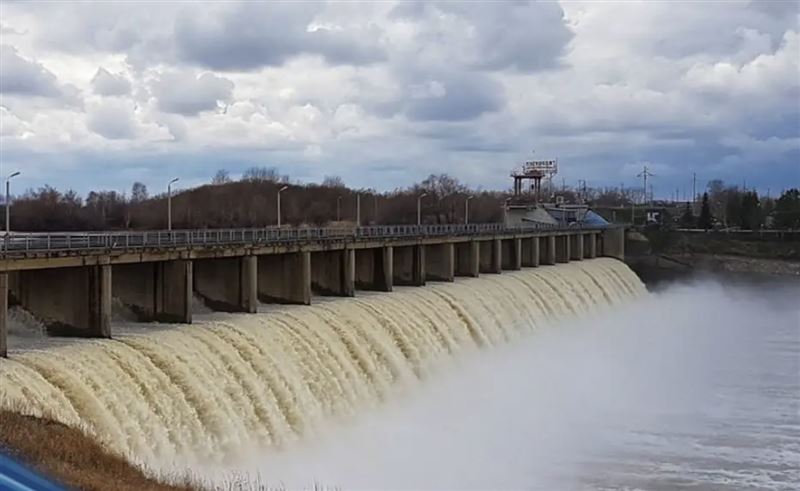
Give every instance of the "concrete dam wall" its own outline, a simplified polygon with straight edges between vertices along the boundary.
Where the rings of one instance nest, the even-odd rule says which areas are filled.
[[[0,361],[0,407],[46,416],[80,428],[116,452],[156,470],[168,465],[189,466],[234,459],[253,448],[280,447],[312,433],[325,421],[389,399],[401,387],[424,378],[435,364],[460,353],[506,343],[566,316],[589,315],[593,309],[621,303],[646,293],[642,283],[621,260],[601,258],[434,284],[421,288],[395,287],[393,293],[371,293],[355,297],[333,299],[308,306],[273,306],[259,313],[226,314],[225,320],[208,320],[143,334],[79,341],[67,346],[24,352]],[[468,251],[450,249],[435,252],[461,264],[463,258],[494,268],[492,255],[481,259]],[[517,260],[526,265],[534,260],[550,258],[550,251],[525,250]],[[382,268],[380,256],[358,259]]]

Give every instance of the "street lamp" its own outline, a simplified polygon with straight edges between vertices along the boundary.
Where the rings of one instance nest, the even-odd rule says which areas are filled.
[[[468,195],[465,201],[465,224],[469,224],[469,203],[474,197],[474,195]]]
[[[417,201],[417,226],[421,225],[421,199],[429,195],[427,193],[423,193],[418,196]]]
[[[509,203],[512,199],[513,198],[509,197],[504,200],[503,209],[503,222],[504,227],[508,227],[508,215]]]
[[[361,197],[360,193],[356,193],[356,226],[360,228],[361,222]]]
[[[179,178],[175,178],[168,182],[168,228],[167,226],[168,231],[172,231],[172,207],[171,203],[172,193],[172,184],[173,184],[179,181]]]
[[[287,189],[289,189],[288,188],[287,184],[278,190],[277,195],[277,226],[280,227],[281,225],[281,193]]]
[[[342,196],[340,195],[338,196],[337,196],[336,217],[336,221],[339,222],[341,221],[341,202]]]
[[[6,232],[6,248],[8,247],[8,243],[10,234],[10,180],[14,177],[20,175],[20,171],[16,171],[9,175],[6,180],[5,210]]]

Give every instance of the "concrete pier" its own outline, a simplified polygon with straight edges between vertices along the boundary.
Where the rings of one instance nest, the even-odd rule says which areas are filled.
[[[485,240],[480,242],[480,273],[497,274],[501,273],[502,269],[502,247],[500,239],[493,239],[491,240]]]
[[[242,256],[244,257],[204,259],[194,261],[194,289],[204,300],[208,306],[214,310],[228,312],[241,312],[256,313],[258,308],[257,285],[258,271],[257,258],[253,256]]]
[[[480,245],[478,241],[462,242],[454,244],[455,266],[455,276],[478,277],[480,270]]]
[[[552,235],[540,238],[540,265],[556,265],[556,237]]]
[[[0,273],[0,357],[7,357],[8,349],[7,343],[8,329],[8,310],[9,288],[9,277],[8,273]]]
[[[520,270],[522,266],[522,240],[519,238],[513,238],[509,239],[501,240],[501,266],[503,270]]]
[[[412,245],[408,246],[394,247],[393,256],[393,281],[395,285],[414,286],[424,286],[426,279],[426,245]]]
[[[621,227],[603,229],[602,236],[602,255],[608,257],[613,257],[624,261],[625,251],[625,230]]]
[[[596,258],[597,254],[597,235],[593,232],[584,235],[584,257],[588,259]]]
[[[311,288],[313,292],[321,295],[338,296],[355,296],[355,250],[348,248],[344,249],[314,252],[311,253]]]
[[[391,245],[382,247],[359,249],[355,251],[355,288],[359,290],[367,290],[388,292],[392,291],[393,281],[393,249]]]
[[[540,258],[540,237],[531,237],[533,238],[521,239],[521,267],[535,267],[539,266]]]
[[[113,296],[135,312],[139,321],[150,321],[184,323],[192,323],[193,262],[188,260],[177,260],[166,262],[121,264],[113,266],[112,282]]]
[[[49,333],[56,335],[82,337],[111,338],[112,273],[111,264],[89,266],[21,271],[18,276],[17,284],[12,286],[12,293],[22,307],[32,313],[44,323]]]
[[[556,243],[555,247],[556,255],[555,259],[556,263],[568,263],[570,259],[571,255],[570,246],[570,239],[569,235],[560,235],[555,237],[555,241]]]
[[[307,251],[301,251],[282,254],[271,254],[258,256],[258,270],[257,288],[259,301],[266,303],[297,304],[309,305],[311,301],[311,253]]]
[[[570,260],[582,260],[584,252],[584,245],[583,236],[582,232],[568,236],[570,237]]]
[[[447,242],[441,244],[425,246],[425,273],[426,281],[441,281],[450,282],[454,281],[455,271],[454,244]]]

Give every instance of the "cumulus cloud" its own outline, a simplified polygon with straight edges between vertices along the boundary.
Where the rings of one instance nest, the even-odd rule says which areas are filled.
[[[564,164],[559,177],[590,180],[590,185],[636,185],[634,168],[646,161],[665,170],[653,182],[671,192],[689,169],[703,178],[738,176],[744,167],[770,169],[747,183],[776,187],[788,179],[786,169],[796,169],[800,136],[798,5],[791,2],[733,2],[718,4],[555,2],[454,3],[435,2],[317,3],[234,2],[188,5],[180,3],[41,4],[17,1],[4,4],[3,33],[13,35],[13,46],[2,47],[3,148],[14,148],[21,162],[32,147],[59,157],[30,165],[46,166],[80,152],[91,152],[126,163],[144,172],[159,173],[148,152],[159,154],[158,162],[193,162],[173,169],[197,179],[212,174],[223,160],[233,174],[255,163],[286,164],[294,178],[312,180],[335,172],[354,185],[399,187],[432,172],[452,172],[472,184],[506,188],[506,170],[537,148],[537,155],[559,157]]]
[[[123,74],[113,74],[104,68],[100,66],[91,81],[95,93],[104,96],[119,96],[128,94],[131,90],[131,81]]]
[[[319,7],[311,3],[261,3],[243,2],[220,4],[199,12],[195,9],[183,12],[176,20],[175,44],[178,57],[182,60],[218,70],[252,70],[266,66],[282,64],[293,56],[306,53],[320,54],[333,63],[352,63],[359,64],[381,59],[381,51],[374,47],[374,32],[369,29],[360,30],[365,36],[324,25],[311,25]]]
[[[456,77],[446,76],[431,79],[420,85],[412,86],[410,92],[407,96],[407,106],[406,110],[408,117],[414,120],[431,121],[462,121],[475,118],[485,113],[499,110],[504,103],[502,86],[488,77],[479,75]]]
[[[190,116],[205,111],[218,109],[220,103],[224,103],[231,100],[234,83],[227,79],[207,72],[197,76],[190,72],[168,72],[161,75],[153,85],[153,93],[157,99],[159,108],[163,111],[169,113],[175,113]]]
[[[87,125],[90,130],[102,136],[107,139],[115,140],[120,139],[132,139],[137,135],[133,104],[129,101],[107,99],[97,106],[90,108],[87,117]]]
[[[7,45],[0,45],[0,83],[0,92],[14,94],[29,95],[47,97],[58,97],[62,95],[57,79],[53,73],[45,68],[42,64],[22,57],[14,46]]]

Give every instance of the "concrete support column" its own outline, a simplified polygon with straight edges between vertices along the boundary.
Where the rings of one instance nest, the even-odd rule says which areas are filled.
[[[592,232],[584,235],[584,242],[585,250],[584,256],[589,259],[595,258],[597,254],[597,237],[596,233]]]
[[[545,265],[556,265],[556,236],[550,235],[551,236],[540,237],[540,264]]]
[[[480,273],[499,274],[502,270],[502,245],[500,239],[493,239],[489,240],[481,241],[480,246]]]
[[[355,250],[355,288],[362,290],[382,291],[387,292],[392,291],[392,276],[393,248],[389,246],[374,248]]]
[[[42,321],[50,333],[55,335],[87,337],[111,337],[112,272],[110,264],[87,266],[24,271],[20,273],[18,283],[15,287],[14,295],[23,307]]]
[[[196,260],[194,266],[194,288],[205,300],[210,307],[215,310],[230,312],[245,312],[256,313],[258,304],[257,295],[257,259],[253,256],[243,256],[245,257],[204,259]]]
[[[502,251],[501,255],[502,265],[502,269],[507,270],[520,270],[522,266],[522,239],[516,238],[506,239],[502,241]]]
[[[624,227],[608,227],[602,233],[602,255],[608,257],[613,257],[624,261],[624,252],[625,232]]]
[[[442,243],[444,244],[425,245],[425,258],[426,262],[425,269],[425,274],[426,280],[435,281],[443,281],[450,282],[454,281],[455,272],[454,243]]]
[[[258,300],[265,303],[300,304],[307,305],[311,304],[311,253],[306,251],[293,253],[258,256],[257,279]]]
[[[584,251],[583,235],[582,233],[578,233],[569,236],[570,244],[570,260],[582,260]]]
[[[557,235],[556,238],[556,256],[555,261],[558,263],[568,263],[571,256],[569,235]]]
[[[0,273],[0,357],[7,358],[8,348],[7,340],[8,334],[8,309],[9,287],[9,277],[8,273]]]
[[[532,238],[521,239],[521,267],[538,267],[540,260],[540,237],[532,237]]]
[[[311,288],[313,292],[321,295],[338,296],[353,296],[355,291],[355,251],[349,247],[344,249],[320,251],[311,253]]]
[[[191,324],[192,320],[192,310],[194,274],[194,266],[191,260],[183,259],[171,261],[155,263],[155,280],[154,319],[161,321]]]
[[[422,245],[395,247],[393,253],[393,280],[395,285],[418,286],[424,286],[426,279],[426,247]]]
[[[455,263],[455,276],[478,277],[480,269],[480,243],[477,241],[471,241],[467,242],[462,242],[454,244]]]

